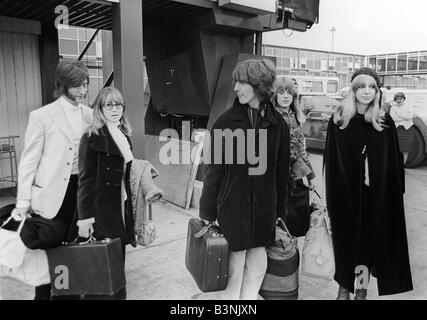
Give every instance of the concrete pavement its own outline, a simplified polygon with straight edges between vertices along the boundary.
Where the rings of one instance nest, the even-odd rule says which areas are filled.
[[[198,215],[198,209],[185,210],[166,202],[154,205],[153,212],[157,227],[158,239],[148,247],[128,248],[126,259],[126,267],[128,299],[152,299],[156,300],[193,299],[219,299],[219,293],[202,294],[198,289],[187,269],[184,262],[186,242],[187,224],[190,218]],[[371,282],[368,294],[368,299],[397,299],[401,300],[418,299],[427,299],[427,234],[427,163],[417,169],[406,169],[406,190],[405,199],[406,217],[411,266],[414,288],[413,292],[390,296],[378,297],[375,277]],[[337,285],[334,281],[329,281],[311,278],[300,275],[299,299],[312,300],[336,299]],[[7,279],[0,279],[0,292],[3,299],[33,299],[33,288],[15,281]],[[311,158],[314,169],[317,174],[315,181],[319,191],[323,195],[321,176],[322,158],[320,154],[312,154]],[[0,200],[0,205],[9,203],[13,198]],[[302,248],[304,238],[299,238],[299,247]]]

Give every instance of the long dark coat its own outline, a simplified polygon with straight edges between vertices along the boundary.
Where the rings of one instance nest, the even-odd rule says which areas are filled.
[[[123,174],[125,174],[125,181],[127,196],[129,200],[131,199],[129,177],[130,161],[124,170],[124,159],[119,149],[106,126],[99,130],[99,136],[93,133],[89,136],[86,132],[82,137],[79,149],[79,170],[78,207],[78,215],[80,220],[95,217],[94,230],[94,237],[98,239],[111,238],[120,238],[123,246],[130,243],[134,245],[133,226],[133,219],[131,201],[125,201],[125,223],[123,222],[121,204],[121,187]]]
[[[249,175],[248,168],[258,166],[250,164],[246,155],[244,164],[237,164],[237,140],[233,139],[233,163],[229,164],[216,164],[208,164],[200,202],[200,218],[212,221],[217,220],[233,252],[257,247],[273,245],[275,238],[275,225],[277,216],[284,217],[286,213],[290,147],[289,129],[286,123],[276,110],[268,102],[265,114],[259,124],[259,128],[267,131],[266,173],[259,175]],[[247,130],[252,128],[247,111],[248,105],[241,105],[236,98],[232,107],[225,111],[214,124],[211,133],[212,159],[216,153],[213,139],[214,129],[220,129],[243,130],[246,142]],[[224,145],[222,151],[224,159]],[[255,141],[259,141],[257,136]],[[259,152],[258,145],[256,151]]]
[[[340,130],[331,117],[329,124],[324,157],[327,203],[331,224],[336,267],[335,281],[350,291],[354,290],[355,269],[360,260],[360,244],[364,242],[367,235],[361,233],[361,223],[362,217],[369,217],[368,231],[371,238],[368,244],[372,253],[372,274],[377,277],[379,294],[384,295],[399,293],[412,290],[412,283],[409,259],[403,199],[404,187],[404,175],[403,158],[399,151],[395,126],[390,116],[386,114],[385,123],[387,127],[381,132],[374,129],[371,123],[365,123],[363,115],[356,115],[350,122],[347,128]],[[363,193],[365,177],[364,172],[365,166],[362,151],[365,144],[367,149],[369,180],[369,196]],[[368,215],[361,210],[369,210]]]

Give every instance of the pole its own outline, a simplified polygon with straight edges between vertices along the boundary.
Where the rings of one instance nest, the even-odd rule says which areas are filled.
[[[331,31],[332,37],[332,47],[331,51],[334,51],[334,33],[336,30],[335,26],[333,26],[328,30]]]

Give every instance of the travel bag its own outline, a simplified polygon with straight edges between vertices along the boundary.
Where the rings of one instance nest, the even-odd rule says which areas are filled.
[[[126,283],[125,278],[123,256],[122,248],[120,239],[107,239],[99,241],[91,237],[88,241],[80,243],[75,242],[69,243],[65,243],[59,247],[47,250],[50,276],[53,296],[74,295],[112,295],[124,287]]]
[[[188,224],[187,243],[186,247],[185,262],[187,268],[194,279],[197,285],[202,292],[223,291],[227,287],[228,279],[229,257],[229,246],[220,228],[214,225],[207,225],[199,218],[191,218]]]

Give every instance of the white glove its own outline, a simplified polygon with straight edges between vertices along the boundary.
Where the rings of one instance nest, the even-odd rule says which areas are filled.
[[[78,229],[79,227],[78,233],[79,237],[86,238],[87,238],[91,237],[94,231],[93,224],[94,220],[92,219],[87,219],[83,220],[79,220],[77,223]]]

